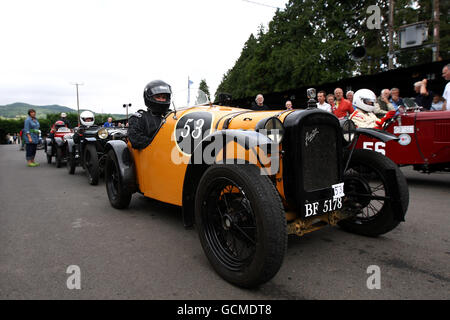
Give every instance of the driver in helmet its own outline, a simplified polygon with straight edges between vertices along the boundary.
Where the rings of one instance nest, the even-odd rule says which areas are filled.
[[[49,136],[51,138],[53,138],[55,133],[57,132],[59,128],[63,127],[67,127],[67,126],[63,121],[59,120],[52,125]]]
[[[366,128],[372,128],[376,127],[379,120],[373,111],[375,110],[376,96],[371,90],[367,89],[360,89],[354,94],[353,99],[353,107],[355,107],[355,111],[351,114],[349,118],[354,122],[357,127]]]
[[[82,138],[79,137],[83,136],[85,130],[90,127],[94,125],[94,121],[95,119],[94,114],[90,111],[83,111],[80,115],[80,121],[81,125],[75,130],[73,137],[74,142],[78,144]]]
[[[172,93],[170,85],[160,80],[155,80],[146,85],[143,95],[145,104],[147,107],[147,111],[141,110],[130,116],[129,122],[128,137],[133,148],[138,149],[144,149],[150,144],[163,122],[164,116],[167,112],[170,106]]]

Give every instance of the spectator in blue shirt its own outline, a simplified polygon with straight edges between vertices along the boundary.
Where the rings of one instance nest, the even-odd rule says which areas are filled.
[[[36,154],[37,146],[39,142],[39,131],[40,125],[36,117],[36,111],[33,109],[29,109],[28,112],[29,117],[25,120],[23,132],[23,138],[26,144],[26,155],[27,165],[30,167],[34,167],[40,164],[36,162],[34,160]]]
[[[443,107],[444,101],[444,99],[437,94],[435,94],[433,98],[432,104],[430,110],[433,111],[441,111]]]
[[[114,126],[112,122],[112,117],[108,117],[107,122],[104,123],[103,127],[109,128],[107,127],[112,127]]]
[[[391,98],[389,101],[391,102],[397,112],[399,106],[403,105],[403,101],[402,98],[399,97],[399,89],[397,88],[392,88],[391,91]]]

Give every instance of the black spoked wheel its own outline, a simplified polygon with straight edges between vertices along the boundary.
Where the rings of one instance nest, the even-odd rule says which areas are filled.
[[[132,197],[132,193],[126,190],[126,189],[122,184],[119,173],[119,169],[115,154],[111,149],[107,154],[105,162],[105,181],[107,193],[110,202],[113,207],[119,209],[123,209],[128,207]]]
[[[59,168],[62,166],[63,157],[62,152],[62,148],[60,147],[56,147],[56,158],[55,156],[56,167]]]
[[[75,173],[76,167],[76,162],[74,154],[70,149],[68,145],[66,147],[67,157],[67,161],[66,166],[69,174],[73,175]]]
[[[256,251],[257,237],[256,219],[249,200],[240,186],[235,182],[229,179],[223,177],[219,177],[211,182],[211,189],[207,197],[207,202],[202,213],[205,229],[205,235],[209,243],[214,254],[227,269],[234,271],[240,271],[250,263]]]
[[[258,167],[251,165],[216,165],[209,168],[202,177],[197,191],[196,206],[196,223],[202,245],[205,252],[214,269],[226,280],[241,287],[254,287],[271,279],[278,271],[281,266],[287,244],[286,221],[283,208],[278,194],[270,179],[266,176],[262,176]]]
[[[388,232],[394,229],[401,221],[398,217],[403,217],[406,213],[409,202],[409,194],[406,180],[396,164],[386,157],[376,152],[368,150],[355,150],[352,157],[349,167],[344,176],[346,198],[344,202],[344,209],[354,217],[340,222],[339,225],[346,230],[355,233],[368,236],[377,236]],[[385,175],[389,171],[396,172],[393,176]],[[396,181],[388,181],[393,178]]]
[[[95,146],[91,144],[88,144],[85,151],[84,156],[84,163],[89,182],[92,185],[96,185],[98,184],[99,176],[99,163],[98,158],[97,151]]]

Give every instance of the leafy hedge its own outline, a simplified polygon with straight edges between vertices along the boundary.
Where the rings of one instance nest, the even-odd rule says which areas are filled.
[[[15,133],[19,133],[23,128],[25,119],[0,119],[0,144],[6,143],[6,134],[9,133],[12,135]],[[50,130],[52,125],[60,118],[60,113],[54,113],[50,114],[47,114],[45,118],[38,118],[40,125],[40,129],[43,136],[48,134]],[[116,120],[114,116],[107,114],[95,114],[95,124],[100,125],[107,121],[107,118],[111,116],[115,120]],[[67,118],[72,128],[78,125],[77,117],[77,113],[68,113]]]

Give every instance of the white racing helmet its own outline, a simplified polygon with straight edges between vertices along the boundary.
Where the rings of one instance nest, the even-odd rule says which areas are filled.
[[[356,91],[353,97],[353,105],[359,109],[360,109],[367,112],[373,112],[373,111],[375,107],[376,97],[375,93],[368,89],[361,89],[357,91]]]
[[[80,120],[81,124],[89,127],[90,126],[94,125],[94,114],[90,111],[83,111],[80,115]]]

